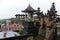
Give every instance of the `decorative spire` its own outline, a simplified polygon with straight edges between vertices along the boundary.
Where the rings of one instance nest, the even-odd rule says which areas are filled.
[[[49,11],[48,9],[48,13],[46,14],[48,14],[50,18],[55,18],[57,14],[56,15],[57,12],[55,7],[55,3],[53,2],[51,7]]]
[[[52,3],[52,6],[50,10],[52,11],[56,11],[55,8],[55,3]]]
[[[41,13],[40,8],[41,7],[38,7],[36,12],[34,13],[37,14],[38,18],[43,17],[43,10]]]
[[[40,11],[40,7],[38,7],[38,11]]]
[[[53,1],[52,6],[50,10],[53,14],[54,16],[58,15],[56,14],[57,12],[55,7],[55,3]]]

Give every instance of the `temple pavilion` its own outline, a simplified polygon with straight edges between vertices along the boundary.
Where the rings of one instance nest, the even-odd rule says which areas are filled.
[[[33,17],[33,13],[37,10],[34,9],[29,5],[26,9],[21,12],[28,13],[28,15],[31,19]]]

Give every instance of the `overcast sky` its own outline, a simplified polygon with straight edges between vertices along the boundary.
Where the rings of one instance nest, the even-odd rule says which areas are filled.
[[[16,17],[13,15],[17,14],[21,14],[22,13],[21,10],[24,10],[29,4],[35,9],[37,9],[37,7],[40,7],[41,11],[45,12],[44,13],[48,12],[46,11],[49,10],[51,6],[52,2],[55,2],[56,10],[57,10],[59,15],[60,11],[60,0],[0,0],[0,19],[4,19],[14,17]]]

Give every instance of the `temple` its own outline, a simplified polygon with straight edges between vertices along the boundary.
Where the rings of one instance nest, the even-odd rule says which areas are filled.
[[[33,13],[37,10],[34,9],[29,5],[26,9],[21,12],[28,13],[29,17],[32,18],[33,17]]]
[[[30,39],[27,39],[30,40],[31,39],[31,40],[56,40],[57,30],[57,23],[56,25],[57,21],[56,23],[57,17],[58,16],[57,13],[55,6],[55,3],[52,3],[52,5],[50,9],[50,10],[47,11],[47,13],[43,13],[43,10],[42,13],[39,6],[37,9],[37,10],[32,7],[30,6],[32,5],[28,5],[28,7],[24,10],[21,11],[26,14],[17,14],[16,13],[15,18],[11,19],[11,24],[12,22],[18,24],[25,26],[24,27],[23,31],[24,30],[25,31],[24,34],[25,32],[24,37],[29,34],[33,34],[32,35],[32,39],[30,38]],[[38,16],[32,16],[36,14]],[[25,40],[26,39],[22,39],[21,40]],[[19,36],[19,40],[20,40],[20,37]],[[44,16],[44,14],[45,14],[45,15]],[[36,17],[36,18],[35,19],[35,17]],[[19,31],[19,30],[18,29],[18,31]],[[26,34],[26,35],[25,36],[25,34]]]

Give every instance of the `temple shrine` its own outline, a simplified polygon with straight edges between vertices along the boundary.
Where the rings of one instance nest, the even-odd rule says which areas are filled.
[[[57,12],[55,8],[55,3],[52,3],[52,5],[51,7],[50,10],[48,10],[46,14],[45,13],[43,13],[43,11],[41,12],[40,7],[37,8],[37,10],[34,9],[33,7],[31,7],[31,5],[28,5],[28,7],[25,10],[22,10],[23,13],[25,13],[25,14],[17,14],[15,15],[15,18],[11,19],[11,23],[16,23],[16,26],[17,24],[20,24],[24,26],[24,30],[25,32],[28,35],[28,34],[32,34],[32,39],[31,38],[27,40],[30,40],[31,39],[31,40],[56,40],[56,36],[57,36],[57,26],[56,25],[57,22],[56,21],[57,20],[57,17],[58,15],[57,15]],[[33,15],[35,15],[35,14],[37,15],[35,19]],[[24,37],[26,37],[26,35],[24,34]],[[21,40],[25,40],[25,39],[21,39]],[[18,38],[20,40],[20,37]],[[45,14],[45,15],[44,14]]]

